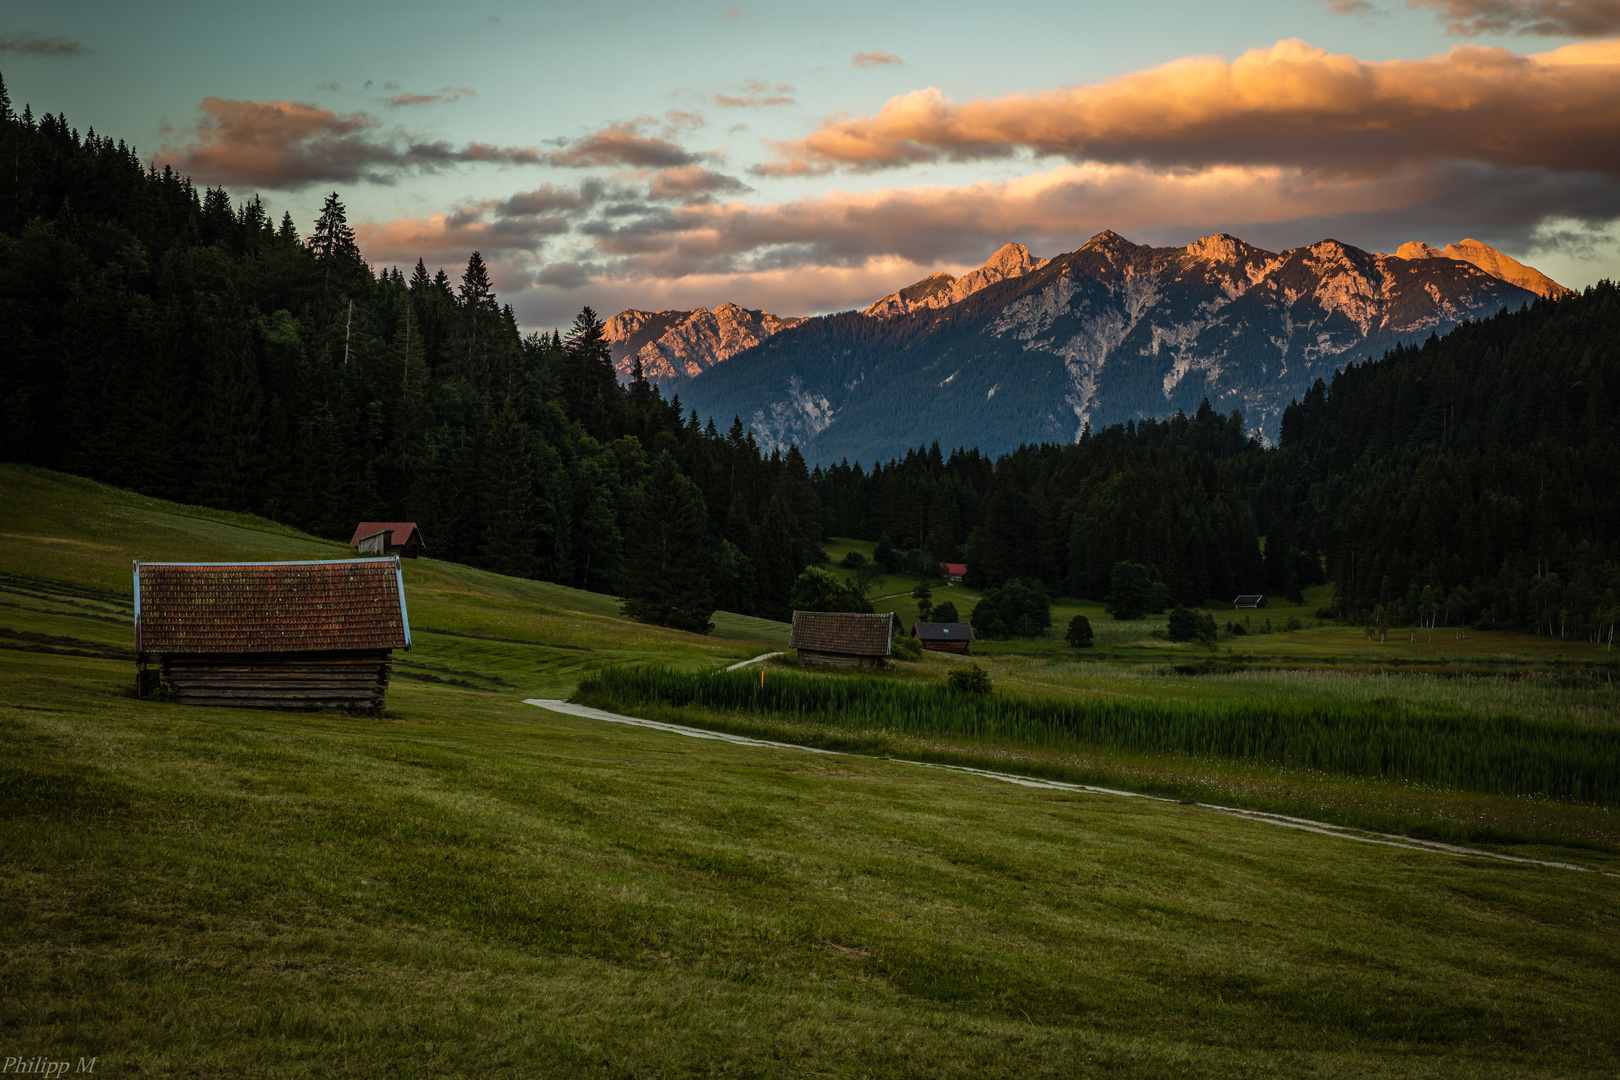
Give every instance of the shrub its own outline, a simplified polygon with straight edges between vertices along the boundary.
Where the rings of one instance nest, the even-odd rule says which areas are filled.
[[[868,561],[864,555],[859,551],[851,550],[844,555],[840,561],[840,565],[845,568],[853,570],[865,565]]]
[[[842,580],[830,571],[816,567],[809,567],[795,580],[790,599],[793,609],[805,611],[833,611],[871,613],[872,607],[853,585]]]
[[[1094,633],[1088,618],[1082,614],[1077,614],[1070,621],[1066,634],[1066,640],[1069,645],[1076,648],[1091,648],[1094,644]]]
[[[989,676],[977,663],[953,670],[948,677],[948,684],[952,689],[966,693],[982,695],[993,694],[993,685]]]
[[[1168,612],[1167,629],[1169,640],[1180,642],[1200,642],[1211,645],[1217,637],[1217,629],[1212,615],[1179,606]]]
[[[1013,579],[999,589],[986,590],[969,619],[977,635],[985,638],[1028,637],[1040,636],[1051,625],[1050,598],[1043,584],[1033,579]]]
[[[891,645],[891,654],[893,658],[910,661],[915,661],[921,657],[923,650],[921,644],[914,638],[905,633],[899,633],[893,639]]]
[[[951,622],[961,622],[960,617],[954,603],[949,600],[932,609],[932,617],[930,621],[942,623]]]

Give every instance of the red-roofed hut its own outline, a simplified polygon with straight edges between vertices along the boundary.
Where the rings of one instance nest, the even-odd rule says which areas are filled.
[[[414,522],[360,522],[349,545],[363,555],[376,555],[395,554],[408,558],[416,558],[423,543],[420,531]]]
[[[410,633],[400,564],[397,557],[324,561],[196,564],[134,563],[134,604],[137,660],[144,682],[147,663],[156,663],[165,698],[187,704],[286,708],[383,707],[393,648],[410,648]]]
[[[789,647],[796,649],[800,666],[815,664],[876,667],[881,665],[890,652],[893,629],[893,613],[874,614],[794,611]]]

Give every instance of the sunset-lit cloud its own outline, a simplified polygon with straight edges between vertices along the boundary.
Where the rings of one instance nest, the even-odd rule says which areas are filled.
[[[686,150],[670,138],[641,133],[650,120],[640,119],[612,124],[546,154],[544,159],[551,165],[573,168],[618,166],[664,168],[694,164],[700,160],[700,156]]]
[[[295,190],[317,183],[366,181],[388,185],[410,170],[430,171],[458,163],[536,164],[542,153],[531,147],[501,147],[478,143],[457,147],[443,140],[425,141],[401,131],[382,131],[380,120],[365,112],[341,114],[309,104],[286,101],[243,101],[208,97],[202,101],[191,141],[182,147],[163,146],[153,159],[157,165],[170,165],[204,183],[243,188]]]
[[[1444,159],[1615,173],[1620,161],[1620,42],[1589,43],[1531,57],[1503,49],[1463,46],[1428,60],[1366,62],[1289,39],[1230,60],[1194,56],[1097,84],[956,103],[933,87],[891,99],[875,116],[828,120],[810,136],[777,144],[778,157],[757,170],[764,175],[806,175],[843,167],[869,171],[927,162],[996,159],[1022,154],[1179,168],[1229,164],[1278,164],[1362,174]]]
[[[753,80],[739,87],[735,93],[718,92],[712,96],[718,107],[726,108],[770,107],[792,105],[797,101],[792,95],[796,89],[790,84],[781,81],[773,85],[762,80]]]
[[[1445,24],[1447,32],[1459,36],[1476,36],[1484,34],[1513,34],[1525,36],[1598,38],[1620,34],[1620,0],[1408,0],[1408,7],[1432,9]]]
[[[904,62],[896,55],[882,51],[856,52],[852,58],[852,66],[858,68],[869,68],[879,66],[899,65]]]

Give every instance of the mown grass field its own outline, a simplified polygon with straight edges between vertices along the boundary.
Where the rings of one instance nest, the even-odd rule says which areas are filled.
[[[705,639],[624,622],[611,599],[423,560],[405,567],[416,648],[400,655],[384,717],[186,708],[130,697],[129,560],[318,557],[347,551],[256,519],[164,504],[51,474],[0,466],[0,1026],[9,1056],[91,1057],[105,1075],[694,1076],[1610,1076],[1620,1050],[1620,878],[1368,845],[1235,819],[1190,806],[1022,788],[882,759],[739,747],[576,719],[523,705],[520,698],[566,696],[590,673],[629,662],[700,671],[785,646],[785,626],[724,615]],[[1397,697],[1604,728],[1614,715],[1602,688],[1526,677],[1503,683],[1254,668],[1225,675],[1174,676],[1160,659],[1095,661],[1048,641],[984,658],[1008,693],[1067,698],[1376,700],[1375,677]],[[1503,848],[1614,869],[1612,810],[1209,758],[1069,747],[1066,767],[1123,777],[1139,788],[1238,791],[1367,807],[1389,799],[1410,821],[1444,821],[1464,808],[1504,821]],[[1030,772],[1054,767],[1030,752],[941,736],[852,734],[875,752],[983,754]],[[962,662],[932,655],[887,677],[922,684]],[[814,741],[810,726],[761,714],[745,720]]]

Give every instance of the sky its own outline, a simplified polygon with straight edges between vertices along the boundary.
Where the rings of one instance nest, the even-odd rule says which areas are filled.
[[[1234,0],[1221,4],[1180,2],[967,4],[908,2],[457,4],[0,1],[0,69],[14,103],[129,142],[143,158],[289,214],[306,234],[327,194],[338,191],[368,262],[410,270],[419,257],[457,279],[474,249],[526,330],[568,326],[577,311],[713,307],[725,301],[793,316],[856,308],[934,272],[964,273],[1012,240],[1050,258],[1109,228],[1138,244],[1181,245],[1220,231],[1274,251],[1332,238],[1372,251],[1477,238],[1575,288],[1620,275],[1620,0]]]

